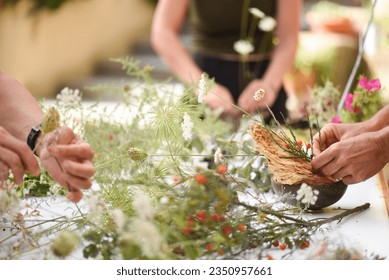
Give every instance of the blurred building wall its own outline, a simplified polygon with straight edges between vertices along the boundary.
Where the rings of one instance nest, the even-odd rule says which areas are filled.
[[[128,53],[134,43],[142,36],[148,36],[153,11],[153,7],[148,0],[75,0],[65,4],[57,11],[52,12],[42,11],[33,15],[29,14],[30,2],[26,0],[14,7],[5,8],[0,11],[0,69],[18,79],[37,97],[52,96],[55,89],[70,80],[91,74],[96,63],[114,56],[120,56]]]

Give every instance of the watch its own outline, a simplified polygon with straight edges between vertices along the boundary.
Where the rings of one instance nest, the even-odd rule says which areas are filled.
[[[34,153],[36,156],[37,154],[35,149],[36,143],[36,142],[38,138],[41,133],[41,124],[37,125],[32,127],[30,132],[27,138],[27,144]]]

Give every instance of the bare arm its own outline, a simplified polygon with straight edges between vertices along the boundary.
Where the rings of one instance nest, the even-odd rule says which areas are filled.
[[[33,126],[40,124],[43,118],[43,113],[35,99],[27,90],[23,85],[13,78],[0,71],[0,102],[1,106],[0,115],[0,125],[4,127],[7,131],[17,138],[24,142],[26,142],[28,134]]]
[[[187,50],[179,38],[179,31],[184,21],[187,11],[189,3],[189,0],[159,0],[153,19],[151,35],[151,42],[153,47],[168,66],[174,75],[182,81],[188,83],[193,82],[197,82],[200,78],[202,71],[196,64]]]
[[[168,66],[172,73],[183,82],[188,83],[194,83],[198,82],[203,72],[193,59],[188,51],[182,43],[179,37],[179,31],[184,21],[188,8],[189,0],[159,0],[154,16],[152,25],[151,40],[152,46]],[[239,112],[233,106],[234,102],[230,91],[219,83],[210,91],[215,94],[208,94],[204,101],[211,109],[222,108],[225,115],[235,115]]]

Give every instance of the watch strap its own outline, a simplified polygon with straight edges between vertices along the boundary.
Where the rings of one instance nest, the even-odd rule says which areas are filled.
[[[34,153],[36,155],[37,155],[36,150],[36,142],[38,138],[41,133],[41,125],[37,125],[32,127],[30,132],[27,138],[27,144]]]

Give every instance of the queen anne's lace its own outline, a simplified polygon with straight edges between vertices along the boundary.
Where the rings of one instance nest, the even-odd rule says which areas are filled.
[[[183,121],[181,124],[181,125],[183,132],[183,136],[186,141],[190,140],[192,136],[193,123],[191,120],[190,116],[185,112],[183,119]]]
[[[77,89],[71,89],[67,87],[63,88],[60,93],[56,97],[60,106],[68,107],[77,106],[80,104],[81,100],[80,91]]]
[[[318,190],[313,190],[312,187],[308,186],[308,185],[304,183],[299,187],[301,188],[297,191],[296,200],[300,201],[305,204],[314,205],[316,202],[318,198],[319,192]]]

